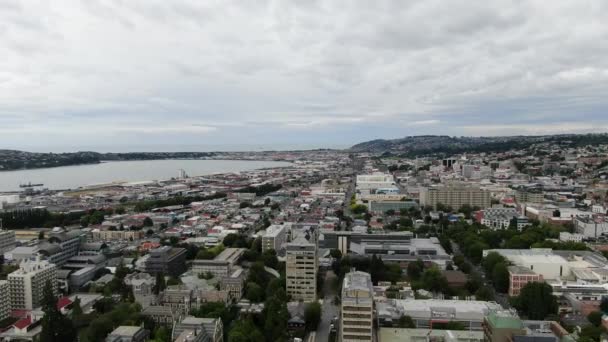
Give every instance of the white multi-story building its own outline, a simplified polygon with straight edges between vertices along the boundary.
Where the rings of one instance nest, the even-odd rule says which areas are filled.
[[[584,238],[584,235],[575,233],[564,232],[560,232],[559,236],[559,240],[561,241],[568,242],[582,242]]]
[[[16,246],[15,232],[11,230],[1,230],[0,233],[0,253],[3,254],[14,249]]]
[[[11,312],[10,292],[9,289],[9,282],[5,280],[0,280],[0,320],[3,320],[9,317]]]
[[[392,175],[383,173],[372,173],[374,174],[362,175],[357,175],[356,182],[356,186],[357,192],[362,193],[375,193],[380,190],[382,190],[381,193],[393,193],[400,192],[396,184]]]
[[[267,228],[265,233],[262,239],[262,252],[273,249],[277,251],[281,249],[282,244],[286,241],[286,235],[287,231],[286,226],[282,225],[272,225]]]
[[[451,183],[449,184],[422,188],[420,192],[420,204],[436,208],[439,203],[451,207],[456,210],[465,204],[473,207],[486,208],[491,206],[491,192],[476,186],[465,184]]]
[[[373,288],[370,274],[363,272],[358,271],[346,273],[343,283],[341,308],[340,337],[339,341],[346,342],[352,342],[373,341]]]
[[[36,259],[26,260],[21,263],[19,269],[9,274],[8,278],[11,308],[13,310],[20,309],[31,310],[40,306],[43,295],[44,288],[48,282],[50,282],[54,292],[57,293],[57,270],[55,265],[45,260],[41,260],[38,256]]]
[[[305,302],[312,302],[316,300],[317,267],[317,250],[316,245],[308,241],[302,236],[298,236],[295,240],[287,244],[286,251],[286,293],[291,296],[293,300],[301,300]]]
[[[515,208],[489,208],[484,210],[483,209],[481,223],[482,224],[495,230],[502,229],[508,229],[514,218],[516,221],[517,228],[520,232],[526,226],[530,225],[529,220],[525,217],[520,215]]]
[[[596,238],[602,235],[608,234],[608,218],[601,215],[597,215],[589,217],[578,215],[574,219],[574,224],[576,233],[582,234],[586,237]]]

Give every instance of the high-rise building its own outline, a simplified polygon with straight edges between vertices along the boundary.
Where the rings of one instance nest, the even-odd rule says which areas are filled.
[[[451,207],[456,210],[466,204],[472,207],[486,208],[491,206],[491,195],[490,191],[482,189],[478,186],[463,184],[445,184],[447,185],[435,186],[421,189],[420,196],[420,205],[431,206],[436,209],[439,203]]]
[[[55,265],[46,260],[42,260],[38,257],[35,259],[30,259],[22,262],[19,269],[9,274],[8,278],[11,307],[12,310],[21,309],[31,310],[40,306],[43,295],[44,288],[48,282],[50,282],[54,292],[57,293],[57,270]]]
[[[11,312],[10,294],[8,281],[4,280],[0,280],[0,321],[5,319],[9,317]]]
[[[351,342],[373,341],[373,288],[370,274],[365,272],[355,271],[346,274],[343,282],[341,308],[340,342]]]
[[[287,244],[286,251],[286,292],[291,296],[293,300],[301,300],[305,302],[312,302],[316,300],[316,294],[317,272],[318,267],[317,262],[317,251],[316,244],[310,242],[302,236],[298,236],[295,240]]]

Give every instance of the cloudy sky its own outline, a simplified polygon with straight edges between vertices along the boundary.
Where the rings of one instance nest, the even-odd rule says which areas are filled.
[[[392,138],[419,134],[494,135],[608,131],[608,0],[464,1],[311,1],[111,0],[53,1],[1,0],[0,5],[0,148],[33,149],[137,149],[173,146],[336,147],[376,138]]]

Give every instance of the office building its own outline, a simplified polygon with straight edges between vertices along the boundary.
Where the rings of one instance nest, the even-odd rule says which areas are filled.
[[[279,251],[281,247],[286,240],[286,236],[287,232],[286,226],[282,225],[272,225],[267,228],[265,233],[262,239],[262,252],[273,249]]]
[[[245,248],[227,248],[218,255],[213,260],[196,259],[192,261],[192,271],[196,274],[207,274],[209,273],[218,278],[227,276],[231,274],[233,268],[245,251]]]
[[[60,228],[54,228],[47,240],[38,246],[38,253],[50,262],[59,267],[63,266],[68,260],[78,254],[82,243],[86,242],[86,233],[79,229],[76,229],[65,232]]]
[[[544,282],[543,276],[534,272],[528,268],[520,266],[508,266],[509,276],[509,296],[518,296],[521,290],[527,283],[532,282]]]
[[[180,275],[186,271],[186,250],[182,248],[175,248],[168,246],[164,246],[151,250],[145,264],[145,270],[147,273],[154,274],[161,273],[165,275],[170,275],[176,277]]]
[[[11,306],[12,311],[20,309],[31,310],[39,306],[43,297],[43,289],[49,281],[55,293],[57,292],[57,270],[55,265],[45,260],[38,258],[31,260],[26,260],[21,263],[19,269],[9,274],[8,278]]]
[[[3,254],[14,249],[16,246],[15,232],[11,230],[0,230],[0,253]]]
[[[373,312],[374,308],[373,301],[373,288],[370,274],[364,272],[356,271],[346,274],[343,282],[341,301],[340,328],[339,341],[346,342],[350,342],[373,341]]]
[[[456,210],[464,205],[469,205],[472,207],[486,208],[491,206],[491,195],[490,191],[482,189],[478,186],[454,183],[450,183],[448,184],[423,188],[420,190],[420,204],[426,206],[430,206],[436,209],[438,204],[440,203],[446,206],[449,206]]]
[[[542,204],[544,200],[544,195],[542,191],[538,190],[528,190],[520,189],[515,191],[515,199],[517,203],[531,203]]]
[[[480,331],[470,331],[427,329],[414,329],[387,327],[379,328],[379,342],[431,342],[484,342],[484,333]]]
[[[364,194],[368,194],[381,193],[385,194],[398,192],[399,189],[396,186],[396,184],[392,175],[383,173],[374,173],[367,175],[357,175],[356,180],[356,189],[358,193]]]
[[[385,302],[381,302],[377,303],[378,320],[381,326],[392,326],[396,322],[404,315],[410,316],[415,324],[416,328],[433,329],[435,324],[444,324],[450,322],[457,322],[463,325],[466,330],[482,330],[482,324],[485,317],[488,313],[503,309],[500,305],[494,302],[461,300],[419,299],[393,299]]]
[[[286,293],[291,296],[292,300],[308,302],[312,302],[316,300],[316,294],[317,272],[318,267],[317,262],[317,249],[315,244],[308,241],[302,236],[298,236],[295,240],[287,244],[286,251]]]
[[[546,342],[574,341],[573,336],[558,323],[554,321],[543,321],[521,320],[514,312],[502,310],[490,313],[485,317],[483,324],[483,331],[486,342],[527,342],[531,341]]]

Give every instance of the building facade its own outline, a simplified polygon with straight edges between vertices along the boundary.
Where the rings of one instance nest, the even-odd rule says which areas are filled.
[[[182,248],[173,248],[169,246],[163,246],[150,251],[149,258],[146,260],[145,267],[146,272],[152,274],[162,273],[166,275],[171,275],[177,277],[186,271],[186,250]]]
[[[363,272],[351,272],[346,274],[343,283],[342,293],[340,330],[339,341],[346,342],[352,342],[373,341],[373,288],[370,274]]]
[[[55,293],[57,293],[57,270],[55,265],[45,260],[40,260],[40,257],[33,260],[26,260],[21,263],[19,269],[13,272],[8,275],[9,290],[10,294],[11,309],[14,310],[20,309],[31,310],[39,306],[43,296],[43,289],[49,281]]]
[[[509,296],[518,296],[521,290],[527,283],[532,282],[543,282],[544,280],[542,275],[536,273],[525,267],[519,266],[508,266],[509,276]]]
[[[312,302],[316,300],[317,271],[318,267],[317,260],[317,249],[315,244],[311,243],[301,236],[295,240],[287,244],[286,251],[286,290],[288,295],[291,295],[292,300],[300,300],[306,302]]]
[[[4,254],[5,253],[15,248],[16,246],[15,232],[11,230],[1,230],[0,233],[0,253]]]
[[[461,184],[447,184],[442,186],[423,188],[420,193],[420,205],[431,206],[436,209],[438,203],[454,208],[456,210],[466,204],[472,207],[486,208],[491,206],[491,195],[490,191],[482,189],[478,186],[474,186]]]
[[[273,249],[279,251],[282,245],[286,241],[286,237],[287,231],[286,226],[280,225],[272,225],[267,228],[266,232],[262,238],[262,252]]]

